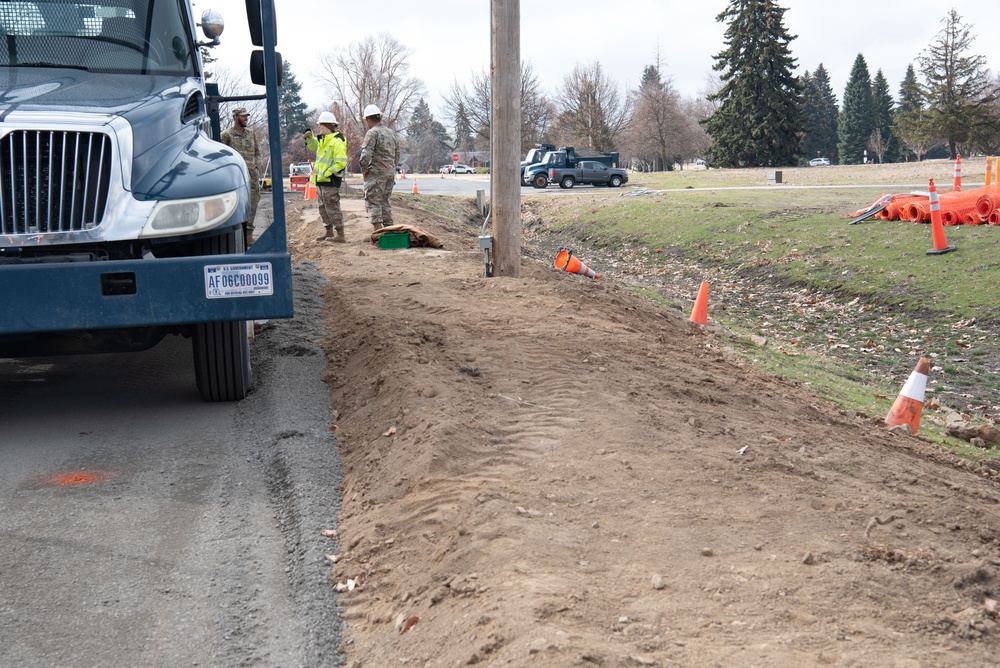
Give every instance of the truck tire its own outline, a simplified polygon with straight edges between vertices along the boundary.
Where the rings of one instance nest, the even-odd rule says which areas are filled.
[[[572,176],[564,176],[560,182],[560,187],[564,189],[570,189],[574,187],[575,181]]]
[[[210,402],[237,401],[246,397],[252,385],[247,320],[199,323],[192,324],[192,344],[196,383],[203,400]],[[198,255],[209,255],[239,253],[243,251],[242,231],[234,229],[224,234],[199,240],[196,249]]]
[[[621,186],[623,182],[622,177],[618,175],[613,175],[610,180],[610,186],[616,188]]]
[[[540,173],[535,175],[532,179],[532,185],[536,188],[543,189],[547,187],[548,181],[547,175]]]

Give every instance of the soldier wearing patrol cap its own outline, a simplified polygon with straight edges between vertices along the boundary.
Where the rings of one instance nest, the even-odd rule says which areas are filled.
[[[249,112],[244,106],[233,109],[233,125],[222,132],[220,138],[221,142],[232,148],[242,156],[245,161],[250,180],[251,212],[249,220],[244,223],[244,234],[247,248],[253,243],[254,235],[254,221],[261,193],[259,174],[260,151],[256,135],[248,128]]]

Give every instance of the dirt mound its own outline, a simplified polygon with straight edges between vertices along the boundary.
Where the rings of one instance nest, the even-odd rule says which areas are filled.
[[[358,199],[348,199],[347,245],[311,241],[322,230],[314,206],[295,201],[288,212],[290,244],[296,259],[315,262],[331,283],[325,290],[329,387],[345,474],[339,537],[331,542],[331,585],[355,586],[342,596],[348,666],[450,666],[883,665],[985,666],[994,664],[1000,648],[996,601],[1000,596],[1000,487],[916,438],[888,435],[878,418],[840,412],[800,386],[760,374],[725,355],[710,328],[695,328],[682,313],[659,309],[611,282],[574,276],[526,259],[521,279],[484,279],[473,228],[399,204],[395,221],[423,228],[444,240],[445,250],[380,250],[367,242],[369,227]]]

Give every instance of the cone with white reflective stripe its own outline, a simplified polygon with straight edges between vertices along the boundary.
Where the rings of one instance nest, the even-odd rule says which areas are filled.
[[[933,249],[927,251],[926,254],[931,255],[939,255],[957,250],[954,246],[948,246],[945,234],[940,207],[940,203],[933,179],[929,179],[929,202],[933,244]]]
[[[957,154],[956,159],[954,170],[953,189],[954,192],[959,192],[962,190],[961,181],[961,160],[960,155]]]
[[[885,419],[885,423],[890,427],[907,424],[911,434],[916,434],[919,426],[929,370],[929,360],[921,357],[914,370],[909,377],[890,410]]]

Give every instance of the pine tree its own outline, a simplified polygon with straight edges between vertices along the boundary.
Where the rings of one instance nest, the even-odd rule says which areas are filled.
[[[958,145],[967,141],[974,132],[995,122],[989,109],[998,96],[996,86],[990,80],[984,56],[965,56],[975,39],[954,7],[942,21],[944,25],[936,40],[919,59],[922,73],[925,77],[930,127],[946,142],[951,159],[955,158]]]
[[[929,147],[930,141],[926,123],[924,122],[925,108],[924,92],[918,81],[912,64],[910,64],[900,85],[899,94],[899,103],[895,113],[893,128],[893,133],[899,140],[901,147],[902,159],[914,159],[919,161],[925,150]]]
[[[460,102],[456,111],[455,118],[455,146],[456,150],[467,152],[474,150],[474,143],[472,125],[464,106],[464,103]]]
[[[801,88],[798,79],[792,75],[796,62],[790,53],[789,44],[794,37],[789,35],[783,23],[784,10],[772,0],[730,0],[729,7],[716,17],[719,22],[729,21],[725,36],[726,48],[715,56],[714,70],[720,72],[722,88],[708,98],[719,103],[717,110],[705,122],[705,127],[713,142],[711,152],[713,163],[723,166],[778,166],[795,164],[800,154],[800,134],[803,130]]]
[[[412,171],[424,171],[430,169],[444,161],[450,152],[451,141],[444,126],[433,118],[429,106],[422,97],[416,103],[408,126],[404,132],[407,138],[407,154],[406,159]]]
[[[416,104],[412,113],[410,121],[404,133],[410,138],[416,138],[427,132],[433,119],[429,106],[423,98],[421,97]]]
[[[811,77],[807,71],[803,78],[804,100],[803,112],[804,126],[803,150],[806,158],[827,157],[833,160],[837,154],[837,140],[838,112],[837,100],[830,83],[829,76],[824,66],[821,63]]]
[[[661,79],[658,66],[648,65],[643,72],[640,83],[640,89],[644,87],[649,83],[654,83],[658,85],[661,83]]]
[[[304,130],[310,127],[308,107],[301,99],[301,86],[291,69],[290,61],[283,61],[282,72],[282,84],[279,90],[278,106],[279,110],[279,124],[282,140],[286,142],[301,136]]]
[[[899,142],[893,131],[893,120],[895,103],[889,91],[889,85],[881,69],[878,69],[872,83],[872,97],[874,125],[873,132],[878,131],[880,143],[884,151],[879,157],[879,162],[896,162],[900,160]],[[872,155],[871,149],[868,155]]]
[[[843,105],[838,121],[838,150],[840,164],[863,164],[867,144],[875,127],[872,97],[872,87],[869,71],[863,55],[857,54],[844,94]]]

